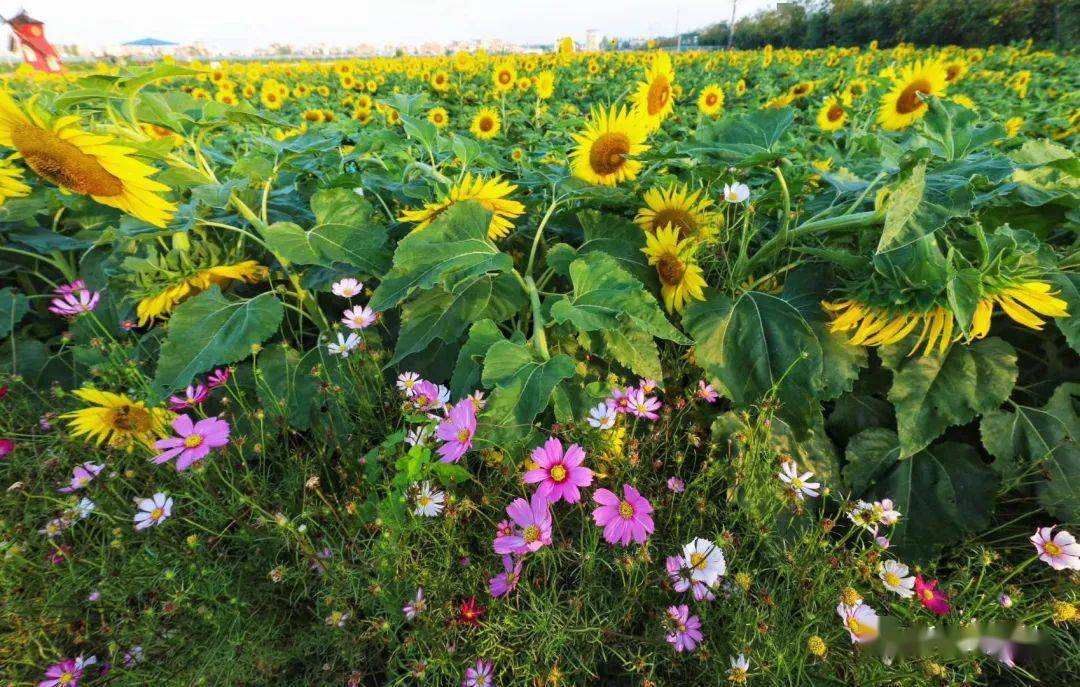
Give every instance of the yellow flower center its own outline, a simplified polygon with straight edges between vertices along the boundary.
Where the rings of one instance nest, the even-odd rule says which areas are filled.
[[[1058,556],[1062,554],[1063,550],[1059,545],[1052,541],[1047,541],[1043,546],[1044,552],[1052,556]]]
[[[70,684],[74,679],[73,673],[69,672],[64,672],[59,679],[59,685],[65,685]]]
[[[918,93],[930,94],[932,90],[932,84],[926,80],[916,80],[905,87],[898,98],[896,105],[896,110],[901,114],[910,114],[917,111],[926,105],[924,101],[919,97]]]
[[[592,144],[589,156],[589,164],[594,173],[601,175],[610,175],[616,173],[626,163],[624,156],[630,152],[630,142],[627,136],[621,133],[603,133]]]
[[[690,555],[690,562],[692,570],[704,570],[707,564],[707,557],[704,553],[696,552]]]
[[[28,166],[41,176],[58,186],[86,195],[110,197],[122,194],[124,189],[122,181],[104,168],[95,157],[85,153],[76,146],[60,138],[53,133],[28,123],[20,123],[12,128],[12,144],[23,156]]]
[[[634,514],[634,509],[632,505],[627,501],[624,500],[620,502],[618,510],[620,516],[624,519],[631,519]]]
[[[552,480],[557,483],[561,483],[567,479],[567,470],[563,465],[557,464],[549,470],[549,475]]]
[[[934,593],[932,590],[926,589],[922,593],[922,598],[926,601],[932,601],[934,598]]]
[[[163,509],[157,506],[150,514],[151,519],[158,520],[163,517],[164,513]]]
[[[523,538],[526,543],[532,543],[538,541],[541,535],[539,526],[531,525],[526,527],[523,534]]]
[[[886,572],[885,577],[885,581],[887,585],[891,586],[896,587],[900,586],[900,578],[897,574],[890,572]]]
[[[184,446],[187,448],[195,448],[201,445],[204,439],[201,435],[196,434],[192,434],[184,439]]]
[[[650,84],[647,96],[647,110],[649,115],[653,116],[657,114],[664,108],[667,103],[671,93],[671,84],[667,77],[663,75],[658,75]]]
[[[147,432],[151,427],[152,423],[150,415],[146,409],[131,405],[127,405],[114,409],[107,422],[118,432]]]
[[[428,506],[432,501],[429,496],[423,495],[418,498],[418,504],[423,507]]]
[[[804,482],[800,478],[796,477],[791,480],[792,486],[797,489],[801,489],[804,485]]]

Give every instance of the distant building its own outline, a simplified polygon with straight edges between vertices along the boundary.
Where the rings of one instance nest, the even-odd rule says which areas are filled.
[[[30,17],[26,12],[22,11],[10,20],[6,20],[12,31],[10,43],[10,51],[20,53],[25,63],[38,70],[50,73],[58,73],[64,71],[64,67],[55,48],[48,41],[45,36],[43,23]]]
[[[585,52],[600,52],[600,37],[597,31],[592,29],[586,31],[585,48]]]

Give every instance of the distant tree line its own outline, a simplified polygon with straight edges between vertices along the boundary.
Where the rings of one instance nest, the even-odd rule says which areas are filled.
[[[736,21],[733,42],[735,48],[750,49],[770,44],[776,47],[817,48],[832,45],[864,45],[876,40],[881,47],[889,47],[897,44],[978,46],[1032,40],[1041,45],[1054,45],[1066,49],[1080,47],[1080,0],[800,0],[796,2],[778,2],[776,8]],[[697,36],[699,45],[728,46],[730,25],[722,21],[703,30]]]

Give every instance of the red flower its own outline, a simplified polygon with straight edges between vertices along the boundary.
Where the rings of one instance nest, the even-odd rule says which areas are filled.
[[[14,444],[13,440],[6,438],[0,438],[0,458],[3,458],[13,452],[14,448]]]
[[[482,606],[478,606],[476,602],[475,596],[461,602],[459,610],[459,620],[463,625],[480,626],[480,619],[487,610]]]
[[[919,575],[916,576],[915,587],[916,596],[923,604],[923,605],[936,614],[941,615],[947,615],[951,609],[951,606],[947,600],[947,596],[941,591],[936,588],[937,584],[937,580],[926,581]]]
[[[3,399],[7,394],[8,392],[8,388],[5,384],[4,386],[0,386],[0,399]]]

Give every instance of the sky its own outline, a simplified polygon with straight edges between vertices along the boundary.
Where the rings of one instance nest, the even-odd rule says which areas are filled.
[[[317,0],[305,2],[266,0],[22,0],[28,14],[45,23],[47,35],[53,43],[100,47],[151,36],[183,44],[198,41],[225,51],[247,50],[276,43],[351,45],[366,43],[377,45],[499,38],[519,44],[551,43],[564,34],[583,41],[586,29],[596,29],[601,36],[637,37],[673,34],[729,19],[732,8],[731,0],[388,0]],[[776,0],[737,0],[738,17],[775,5]],[[3,2],[5,18],[14,15],[20,6]]]

